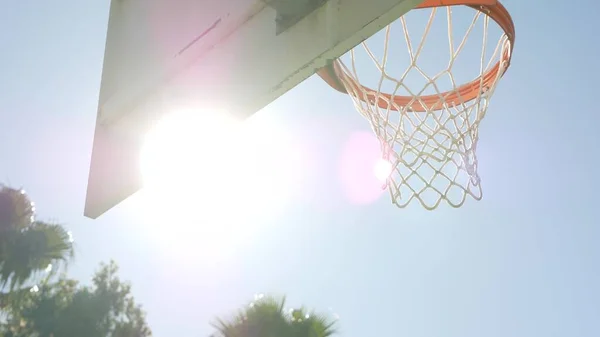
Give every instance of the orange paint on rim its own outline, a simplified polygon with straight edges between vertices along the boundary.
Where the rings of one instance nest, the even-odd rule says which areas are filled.
[[[506,49],[497,63],[480,77],[466,84],[462,85],[456,90],[444,92],[439,95],[430,95],[420,96],[420,100],[416,101],[413,96],[397,96],[386,93],[373,94],[375,91],[356,82],[343,70],[339,60],[335,60],[332,64],[321,69],[316,73],[333,88],[343,93],[348,93],[342,83],[341,76],[354,86],[362,89],[358,98],[373,105],[376,101],[379,107],[384,109],[397,110],[397,107],[406,107],[410,110],[424,112],[430,110],[440,110],[443,106],[443,102],[447,104],[456,105],[476,99],[480,94],[480,88],[489,88],[498,76],[502,76],[509,67],[515,40],[515,28],[514,23],[509,13],[503,5],[497,0],[426,0],[414,9],[421,9],[446,6],[468,6],[488,16],[501,27],[508,39],[510,47]],[[445,98],[442,103],[440,96]]]

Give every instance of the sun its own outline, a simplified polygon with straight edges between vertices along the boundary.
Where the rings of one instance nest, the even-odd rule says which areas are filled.
[[[180,110],[166,115],[147,135],[141,156],[141,167],[144,183],[145,202],[144,210],[154,222],[175,226],[164,232],[175,232],[172,242],[182,243],[187,239],[192,243],[199,238],[204,238],[206,244],[222,245],[226,241],[234,241],[233,235],[241,239],[257,228],[252,226],[266,216],[277,211],[294,177],[289,174],[289,167],[280,162],[272,146],[279,139],[263,124],[233,119],[228,113],[217,110],[206,111]]]
[[[154,190],[177,190],[181,192],[197,188],[213,190],[218,180],[227,178],[224,173],[234,161],[232,157],[235,152],[235,142],[234,138],[239,131],[241,123],[222,112],[203,112],[188,110],[182,110],[168,114],[147,134],[142,153],[142,173],[145,187]]]

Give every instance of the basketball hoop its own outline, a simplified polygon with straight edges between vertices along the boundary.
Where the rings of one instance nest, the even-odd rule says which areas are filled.
[[[476,149],[479,125],[486,113],[489,102],[500,79],[509,67],[515,39],[515,28],[511,16],[502,4],[495,0],[426,0],[413,11],[431,10],[431,12],[418,46],[413,47],[404,16],[384,29],[383,55],[378,58],[367,40],[349,52],[347,64],[339,58],[317,73],[334,89],[350,96],[357,110],[368,120],[380,143],[384,159],[390,162],[393,169],[386,183],[393,203],[400,207],[405,207],[416,198],[428,211],[437,208],[443,200],[453,207],[463,206],[468,194],[478,201],[482,198],[482,192],[477,167]],[[430,76],[419,63],[421,55],[437,11],[441,7],[447,8],[447,24],[450,58],[444,59],[436,55],[426,62],[447,62],[443,69]],[[455,68],[468,37],[474,35],[479,23],[481,27],[482,47],[480,52],[478,74],[459,85],[456,80],[462,71]],[[401,25],[409,53],[409,65],[400,76],[393,76],[387,66],[394,45],[390,38],[393,25]],[[474,16],[471,22],[460,22],[467,25],[466,33],[458,46],[454,47],[452,12],[458,6],[472,9]],[[357,70],[365,65],[357,65],[357,52],[364,51],[377,68],[373,71],[379,80],[371,88],[360,83]],[[495,48],[488,48],[490,18],[501,30]],[[406,75],[417,72],[427,82],[421,86],[413,84]],[[442,88],[441,77],[450,78],[449,88]],[[393,85],[387,93],[384,82]],[[487,59],[488,50],[493,51]]]

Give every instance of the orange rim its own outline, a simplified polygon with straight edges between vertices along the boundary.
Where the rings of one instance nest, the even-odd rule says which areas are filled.
[[[515,40],[515,29],[513,21],[509,13],[503,5],[497,0],[426,0],[414,9],[420,9],[447,6],[468,6],[488,16],[502,28],[511,46],[503,52],[500,60],[480,77],[468,83],[461,86],[456,90],[444,92],[439,95],[430,95],[420,96],[420,100],[416,101],[413,96],[397,96],[386,93],[373,94],[373,90],[354,81],[343,69],[339,60],[335,60],[329,65],[319,70],[317,74],[333,88],[340,92],[348,94],[339,76],[343,77],[356,86],[363,89],[359,99],[372,104],[376,104],[381,108],[395,110],[406,107],[413,111],[421,111],[438,110],[443,108],[443,102],[452,105],[458,105],[480,97],[480,88],[490,88],[498,76],[502,76],[509,67]],[[440,96],[445,97],[442,103]]]

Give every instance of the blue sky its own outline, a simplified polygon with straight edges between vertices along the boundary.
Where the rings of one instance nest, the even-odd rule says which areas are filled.
[[[372,335],[396,337],[599,336],[600,274],[598,270],[600,223],[595,200],[600,184],[597,170],[600,140],[595,91],[600,68],[596,62],[597,49],[592,28],[600,6],[591,0],[574,7],[565,2],[513,1],[506,3],[517,25],[517,40],[512,67],[500,85],[481,128],[479,156],[484,192],[483,201],[468,200],[462,209],[444,207],[429,213],[416,205],[400,211],[392,206],[386,196],[363,206],[350,202],[336,176],[339,155],[355,132],[369,131],[366,122],[356,113],[349,99],[330,90],[318,77],[312,77],[260,112],[257,119],[285,128],[293,138],[311,139],[316,168],[303,178],[301,196],[292,196],[268,217],[242,224],[249,234],[233,244],[223,240],[215,252],[208,237],[190,239],[189,226],[198,210],[192,208],[189,223],[151,222],[143,215],[139,194],[94,222],[82,216],[101,71],[108,7],[107,0],[45,2],[24,0],[0,3],[0,180],[14,186],[24,186],[36,203],[40,218],[64,222],[72,231],[77,242],[78,258],[69,272],[87,283],[99,262],[114,258],[122,268],[122,277],[132,282],[135,295],[144,306],[156,336],[207,336],[211,330],[208,323],[216,315],[225,314],[252,299],[255,293],[287,294],[291,305],[301,304],[340,315],[340,336],[355,337]],[[166,232],[181,233],[181,241],[161,240]],[[231,212],[246,201],[231,197]]]

